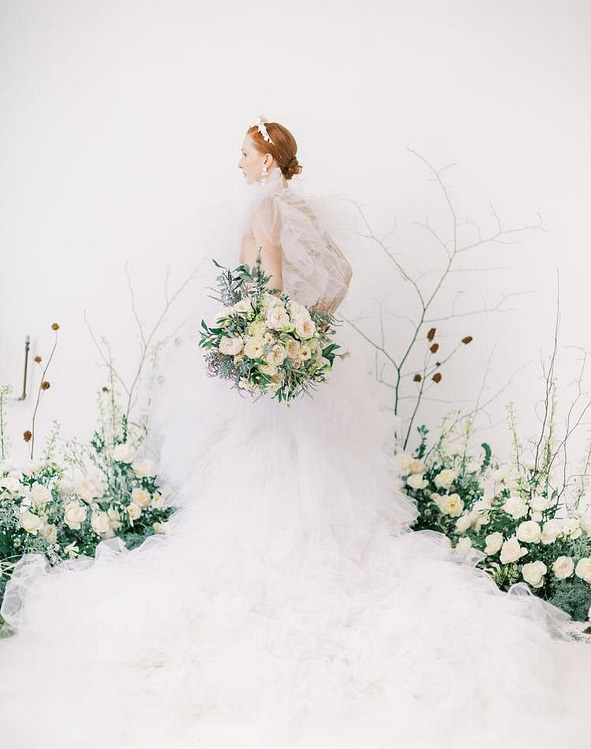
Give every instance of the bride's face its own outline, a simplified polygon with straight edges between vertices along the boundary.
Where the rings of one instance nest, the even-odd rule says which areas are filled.
[[[248,134],[243,141],[241,152],[241,157],[238,164],[238,168],[242,171],[245,179],[248,184],[261,180],[263,166],[266,166],[269,171],[273,163],[273,157],[269,154],[263,154],[257,151],[250,136]]]

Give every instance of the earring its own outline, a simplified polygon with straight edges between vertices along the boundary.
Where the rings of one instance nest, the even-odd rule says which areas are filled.
[[[263,179],[268,176],[268,171],[266,167],[267,166],[263,166],[261,172],[261,176]]]

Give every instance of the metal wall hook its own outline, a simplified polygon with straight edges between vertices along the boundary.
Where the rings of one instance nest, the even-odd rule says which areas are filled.
[[[15,400],[20,401],[24,401],[27,396],[27,387],[28,367],[28,363],[30,344],[30,337],[31,336],[27,335],[25,341],[25,358],[23,378],[23,389],[22,394]]]

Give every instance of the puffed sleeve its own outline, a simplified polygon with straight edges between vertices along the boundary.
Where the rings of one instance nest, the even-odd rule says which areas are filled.
[[[265,197],[254,205],[252,213],[251,226],[257,235],[267,244],[277,247],[281,245],[281,215],[280,204],[277,198],[271,195]]]

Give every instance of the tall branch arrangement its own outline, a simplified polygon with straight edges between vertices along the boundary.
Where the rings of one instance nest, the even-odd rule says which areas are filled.
[[[359,234],[376,246],[387,258],[396,277],[411,289],[414,300],[414,314],[404,318],[410,325],[410,331],[399,351],[390,350],[386,343],[382,311],[380,311],[379,332],[369,331],[356,320],[346,320],[375,350],[376,378],[392,391],[392,408],[395,415],[402,416],[403,400],[411,401],[402,437],[402,446],[406,449],[423,402],[431,392],[443,379],[442,369],[461,349],[474,339],[471,335],[462,336],[448,353],[441,355],[438,329],[453,320],[498,311],[505,311],[506,300],[518,294],[505,294],[496,305],[466,312],[456,312],[453,308],[445,314],[436,311],[444,289],[448,287],[455,273],[490,269],[477,268],[467,269],[458,267],[458,261],[465,256],[492,245],[517,243],[511,238],[530,229],[544,231],[539,213],[537,223],[504,228],[494,206],[490,206],[496,229],[484,236],[479,226],[471,221],[460,221],[457,209],[450,195],[449,187],[443,180],[444,172],[456,164],[451,164],[436,170],[428,160],[412,149],[408,149],[425,167],[438,188],[446,211],[449,225],[448,238],[441,236],[427,219],[423,222],[414,222],[441,251],[443,264],[439,269],[415,274],[410,272],[391,247],[392,229],[382,237],[375,234],[360,204],[353,203],[358,211],[364,228]],[[478,240],[464,243],[460,239],[461,228],[468,225],[475,226]],[[422,365],[416,366],[416,357],[422,351]],[[486,404],[478,403],[478,410],[491,403],[492,398]],[[427,284],[427,276],[434,278]],[[410,382],[413,389],[405,386]]]

